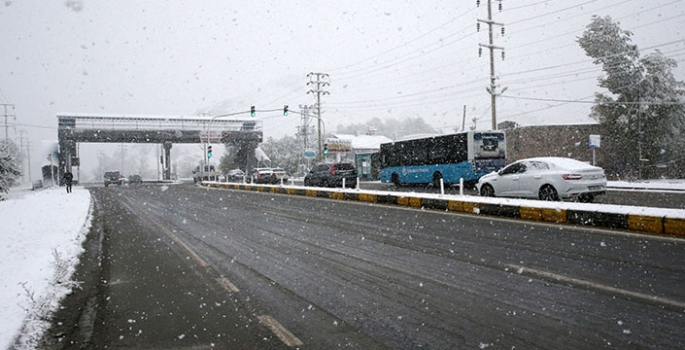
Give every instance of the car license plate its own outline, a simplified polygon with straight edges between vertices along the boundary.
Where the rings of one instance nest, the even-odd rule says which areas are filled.
[[[589,190],[601,190],[602,188],[602,186],[589,186]]]

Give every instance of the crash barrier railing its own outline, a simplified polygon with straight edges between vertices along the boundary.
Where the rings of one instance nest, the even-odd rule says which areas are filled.
[[[486,215],[545,222],[628,230],[645,233],[674,235],[685,237],[685,212],[679,217],[632,214],[593,210],[548,208],[531,205],[523,205],[492,203],[470,200],[478,197],[464,197],[464,199],[446,198],[430,198],[403,193],[392,194],[388,193],[384,194],[362,192],[358,190],[288,187],[273,185],[239,184],[233,183],[202,182],[202,186],[216,188],[264,192],[341,200],[347,200],[439,210],[480,215]],[[673,209],[663,211],[679,211]]]

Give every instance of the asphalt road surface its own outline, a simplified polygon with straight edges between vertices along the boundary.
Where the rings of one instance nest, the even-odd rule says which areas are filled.
[[[625,232],[563,226],[360,203],[253,192],[201,188],[193,185],[92,188],[98,216],[85,257],[96,262],[87,271],[98,276],[92,285],[84,284],[83,291],[71,295],[57,321],[63,325],[52,332],[62,348],[217,349],[588,349],[608,348],[685,349],[685,240],[632,234]]]

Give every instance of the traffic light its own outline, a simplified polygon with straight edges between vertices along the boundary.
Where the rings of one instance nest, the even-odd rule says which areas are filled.
[[[284,116],[288,116],[288,105],[284,105],[283,114]]]
[[[250,112],[252,117],[255,117],[256,115],[256,113],[255,106],[251,106],[251,112]]]
[[[323,154],[328,154],[329,152],[328,148],[328,144],[326,142],[323,146]]]
[[[212,147],[210,144],[207,148],[207,158],[211,158],[212,156]]]

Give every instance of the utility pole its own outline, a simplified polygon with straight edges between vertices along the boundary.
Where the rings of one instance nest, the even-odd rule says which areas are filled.
[[[20,133],[19,140],[19,151],[22,165],[22,169],[23,171],[24,158],[23,159],[24,143],[25,136],[26,131],[24,130],[19,130],[19,135]],[[23,172],[22,170],[22,183],[25,183],[25,177]],[[30,170],[30,163],[29,165],[29,172]]]
[[[314,88],[308,91],[307,94],[312,93],[316,93],[316,104],[313,106],[316,110],[318,122],[318,141],[317,160],[320,161],[323,159],[322,135],[321,130],[322,123],[321,116],[321,95],[329,94],[329,92],[322,90],[322,88],[331,84],[324,79],[329,79],[329,75],[325,73],[310,73],[306,75],[310,80],[306,85],[314,85]]]
[[[492,20],[492,0],[487,0],[488,12],[488,16],[487,20],[477,19],[477,31],[480,31],[480,23],[485,23],[488,25],[489,39],[489,44],[479,44],[479,56],[482,56],[482,48],[485,47],[489,49],[490,67],[490,86],[486,88],[491,97],[492,130],[497,130],[496,103],[496,99],[498,95],[497,90],[494,60],[494,50],[501,50],[502,55],[502,59],[504,59],[504,47],[494,45],[494,37],[493,28],[495,25],[500,26],[502,35],[504,35],[504,24],[496,22]],[[502,10],[502,0],[496,0],[500,3],[498,5],[500,13]],[[477,6],[481,5],[479,0],[476,1]],[[505,87],[499,94],[503,93],[506,89]]]
[[[310,106],[304,105],[299,105],[300,110],[300,114],[302,118],[302,124],[299,131],[303,137],[303,141],[304,149],[306,150],[308,146],[308,140],[309,116],[309,112]]]
[[[30,142],[27,137],[26,147],[27,157],[27,165],[29,180],[32,185],[33,183],[31,173],[31,166],[30,147]]]
[[[16,115],[10,114],[8,114],[8,107],[11,107],[13,111],[15,107],[14,104],[0,104],[2,106],[3,106],[4,111],[3,115],[4,119],[5,137],[5,142],[9,143],[8,122],[8,118],[13,116],[16,120]]]
[[[464,105],[463,108],[463,113],[462,126],[461,131],[464,132],[465,130],[466,113],[466,105]]]
[[[310,168],[310,159],[305,154],[309,148],[309,136],[310,132],[309,128],[310,116],[309,114],[311,107],[306,105],[299,105],[300,110],[300,114],[302,118],[302,124],[299,131],[303,138],[303,149],[304,151],[302,155],[303,159],[302,164],[301,163],[303,174]]]

